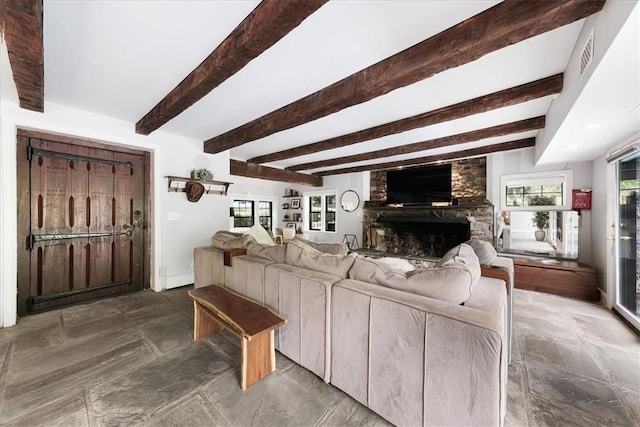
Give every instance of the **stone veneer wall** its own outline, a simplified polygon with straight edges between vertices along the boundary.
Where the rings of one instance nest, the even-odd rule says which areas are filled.
[[[452,162],[452,197],[456,198],[473,197],[486,198],[486,157],[480,157],[482,158],[463,159]]]
[[[474,197],[486,198],[486,156],[479,158],[465,159],[457,160],[452,162],[452,198]],[[372,171],[370,174],[370,201],[386,201],[387,195],[387,190],[386,171]]]

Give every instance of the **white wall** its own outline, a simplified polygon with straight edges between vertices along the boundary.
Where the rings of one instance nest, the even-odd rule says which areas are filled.
[[[357,173],[331,176],[324,177],[324,189],[337,189],[337,213],[336,218],[337,224],[335,233],[330,233],[310,232],[310,239],[319,242],[342,242],[345,234],[355,234],[361,248],[362,246],[362,223],[365,186],[367,192],[366,196],[368,200],[369,174]],[[357,209],[353,212],[346,212],[341,208],[340,201],[341,195],[348,190],[353,190],[358,194],[360,201]]]
[[[193,247],[210,245],[210,237],[217,229],[228,229],[228,216],[229,196],[204,194],[198,202],[193,203],[188,201],[184,192],[167,192],[167,175],[188,177],[192,169],[206,168],[212,172],[216,181],[230,182],[228,152],[214,155],[204,153],[202,141],[191,140],[181,141],[174,139],[162,143],[161,186],[160,193],[162,200],[161,214],[162,234],[162,268],[166,275],[162,280],[162,289],[175,287],[193,283]],[[230,185],[229,192],[233,191],[234,187]],[[169,216],[180,219],[169,220]]]
[[[499,207],[501,191],[500,186],[500,179],[501,175],[560,170],[573,170],[573,189],[592,188],[592,163],[588,162],[534,165],[534,147],[525,149],[487,155],[487,197],[495,206]],[[591,211],[583,210],[580,221],[579,230],[579,261],[590,264],[592,259],[591,230]],[[593,199],[599,196],[595,190],[592,194]]]
[[[344,174],[324,177],[323,183],[323,187],[317,187],[294,185],[285,185],[280,195],[284,194],[284,188],[295,188],[303,197],[305,192],[322,191],[336,191],[337,197],[336,232],[304,231],[308,239],[315,242],[342,242],[345,234],[355,234],[358,240],[359,245],[362,246],[362,216],[364,200],[369,198],[369,173],[354,173],[352,174]],[[361,200],[357,210],[353,212],[346,212],[340,208],[340,197],[346,190],[352,190],[356,192]]]

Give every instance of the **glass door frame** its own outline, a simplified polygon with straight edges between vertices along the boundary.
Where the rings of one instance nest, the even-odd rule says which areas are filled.
[[[640,331],[640,317],[635,313],[631,313],[626,307],[621,304],[622,285],[621,264],[621,252],[620,248],[621,240],[620,226],[621,220],[620,175],[621,171],[620,168],[621,162],[627,161],[640,156],[637,152],[621,158],[615,160],[613,177],[614,185],[614,202],[613,217],[612,221],[607,221],[612,225],[613,236],[606,237],[613,240],[613,265],[614,269],[613,292],[614,296],[613,303],[613,309],[632,325],[635,329]],[[636,258],[636,264],[640,261]]]

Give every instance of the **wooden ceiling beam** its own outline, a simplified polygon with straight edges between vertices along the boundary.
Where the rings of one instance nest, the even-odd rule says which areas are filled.
[[[545,116],[537,117],[504,124],[434,139],[400,146],[336,158],[290,166],[284,169],[293,171],[308,170],[334,166],[340,164],[351,163],[412,153],[477,141],[488,138],[508,135],[518,133],[541,129],[545,124]]]
[[[248,161],[254,163],[266,163],[306,155],[350,145],[439,123],[453,120],[525,102],[547,96],[560,93],[563,86],[563,74],[552,76],[462,102],[403,119],[321,141],[249,159]]]
[[[449,69],[471,62],[500,49],[571,23],[600,11],[604,5],[605,0],[569,0],[535,1],[506,0],[468,19],[409,48],[349,76],[329,86],[227,132],[205,141],[205,152],[217,153],[272,134],[284,130],[289,129],[367,101],[395,90],[412,84]]]
[[[368,171],[397,169],[406,167],[424,165],[432,163],[454,160],[464,158],[475,157],[494,153],[526,148],[535,146],[535,138],[527,138],[519,140],[485,146],[466,150],[406,160],[390,162],[361,166],[330,170],[314,173],[313,175],[322,177],[327,176]]]
[[[252,178],[276,181],[292,183],[293,184],[308,185],[318,187],[323,186],[323,179],[319,176],[309,175],[261,165],[230,159],[230,174]]]
[[[15,84],[17,89],[20,107],[26,109],[40,112],[44,112],[44,59],[43,36],[43,0],[2,0],[0,7],[0,17],[2,29]]]
[[[277,42],[329,0],[263,0],[205,60],[141,119],[136,124],[136,133],[148,135],[184,111]]]

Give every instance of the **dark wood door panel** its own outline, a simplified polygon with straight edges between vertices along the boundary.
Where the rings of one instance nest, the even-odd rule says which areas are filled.
[[[18,209],[29,214],[30,218],[25,220],[30,226],[30,237],[27,241],[28,259],[28,287],[19,285],[19,301],[25,301],[29,311],[37,311],[97,297],[143,289],[144,283],[145,238],[144,231],[146,205],[145,184],[147,158],[143,155],[69,144],[37,138],[30,138],[27,143],[31,150],[29,174],[28,208],[21,202]],[[26,280],[22,272],[18,280]],[[27,289],[28,295],[20,295]]]

